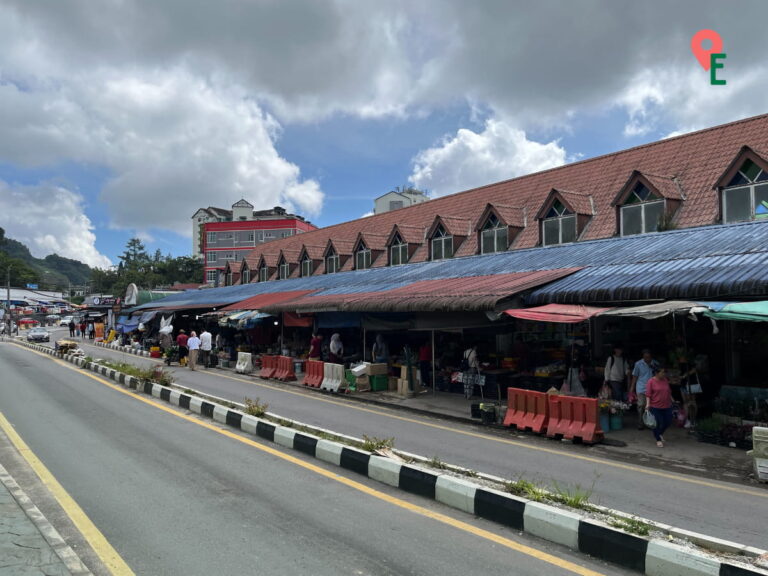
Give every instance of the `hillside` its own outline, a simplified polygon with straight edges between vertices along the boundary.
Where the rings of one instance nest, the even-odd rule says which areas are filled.
[[[38,283],[42,287],[55,287],[62,289],[69,285],[82,285],[91,279],[92,269],[87,265],[79,261],[52,254],[42,259],[34,257],[23,243],[6,237],[4,229],[0,228],[0,267],[5,270],[10,264],[11,268],[12,284],[21,285],[28,283]],[[3,273],[3,283],[6,277]]]

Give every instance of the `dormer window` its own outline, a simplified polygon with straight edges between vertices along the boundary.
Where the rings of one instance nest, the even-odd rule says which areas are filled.
[[[632,189],[624,204],[620,209],[621,225],[620,231],[622,236],[626,236],[657,231],[665,210],[665,200],[652,193],[646,185],[638,181]]]
[[[231,270],[227,270],[225,278],[225,285],[227,286],[231,286],[233,285],[232,278],[232,274]]]
[[[728,223],[768,218],[768,171],[764,170],[749,158],[743,162],[740,168],[727,184],[722,193],[723,211],[723,222]]]
[[[371,257],[371,250],[362,242],[361,242],[355,254],[355,268],[358,270],[370,268],[372,260]]]
[[[407,263],[409,258],[408,255],[408,246],[399,233],[396,233],[392,241],[390,248],[390,266],[398,265]]]
[[[279,279],[282,280],[288,279],[290,275],[290,265],[284,257],[280,259],[279,268]]]
[[[301,277],[308,277],[312,275],[312,261],[309,255],[305,254],[301,262]]]
[[[495,214],[491,213],[487,219],[481,233],[481,253],[484,254],[506,251],[508,246],[508,227],[501,222]]]
[[[453,236],[448,233],[442,225],[438,225],[434,233],[431,241],[432,253],[432,260],[438,260],[450,258],[453,256]]]
[[[338,272],[340,267],[340,261],[338,253],[331,247],[328,252],[325,260],[326,268],[326,273],[329,274]]]
[[[577,223],[576,214],[570,210],[557,198],[542,220],[542,228],[543,238],[542,242],[543,246],[562,244],[574,242],[577,237]]]
[[[264,264],[260,267],[259,272],[259,281],[261,282],[265,282],[268,280],[269,276],[269,270],[267,265],[265,264]]]

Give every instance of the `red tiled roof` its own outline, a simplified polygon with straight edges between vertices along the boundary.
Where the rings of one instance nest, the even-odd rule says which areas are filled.
[[[681,188],[673,177],[668,177],[655,175],[644,173],[639,173],[648,180],[659,193],[665,198],[679,200],[683,198],[683,194]]]
[[[169,288],[175,290],[193,290],[198,289],[205,284],[195,283],[184,283],[186,284],[178,283],[180,284],[175,284]]]
[[[675,176],[686,195],[675,216],[677,227],[682,228],[714,224],[719,217],[718,197],[711,189],[744,145],[756,150],[768,150],[768,114],[752,118],[664,140],[586,160],[443,197],[392,212],[387,212],[270,242],[269,252],[285,248],[301,249],[302,244],[325,244],[329,238],[352,243],[360,232],[367,231],[379,234],[389,234],[395,225],[402,228],[413,227],[422,231],[433,223],[436,215],[461,216],[475,222],[489,203],[525,207],[529,216],[527,225],[518,235],[514,244],[515,249],[535,247],[539,242],[539,227],[532,216],[538,213],[553,188],[558,190],[588,192],[593,197],[595,213],[580,240],[589,240],[614,236],[617,228],[616,211],[610,204],[635,169],[645,174]],[[477,254],[477,234],[469,234],[455,256]],[[426,245],[421,245],[410,261],[416,262],[427,258]],[[257,247],[255,253],[268,248]],[[421,232],[418,243],[424,240]]]
[[[510,206],[496,203],[494,204],[490,204],[496,212],[499,218],[508,226],[521,228],[525,226],[525,208],[518,206]],[[478,224],[482,224],[479,221]]]
[[[342,255],[351,255],[354,250],[355,237],[350,238],[331,238],[330,243],[332,243],[335,250],[337,254]]]
[[[578,214],[593,216],[595,211],[591,195],[560,189],[555,190],[577,215]]]
[[[355,246],[362,237],[362,239],[370,250],[386,250],[387,244],[388,236],[369,232],[360,232],[355,241]]]
[[[308,245],[304,244],[301,248],[300,252],[305,250],[310,259],[315,260],[322,260],[323,256],[326,246],[324,245],[321,246],[317,245]]]
[[[387,237],[387,242],[390,242],[396,232],[399,233],[405,243],[414,244],[420,244],[424,241],[425,231],[424,227],[412,226],[399,224],[395,224],[391,230]]]

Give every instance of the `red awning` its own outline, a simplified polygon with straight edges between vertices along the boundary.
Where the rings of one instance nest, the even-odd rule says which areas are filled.
[[[269,293],[256,295],[242,301],[221,308],[222,311],[253,310],[259,310],[265,307],[288,301],[314,292],[314,290],[301,290],[296,291]]]
[[[514,309],[506,310],[504,313],[510,316],[521,319],[558,323],[577,323],[585,321],[598,314],[612,309],[610,308],[602,308],[578,305],[548,304],[543,306],[521,309]]]
[[[289,327],[312,327],[314,323],[314,315],[306,315],[300,316],[297,314],[289,312],[283,312],[283,320],[284,326]]]

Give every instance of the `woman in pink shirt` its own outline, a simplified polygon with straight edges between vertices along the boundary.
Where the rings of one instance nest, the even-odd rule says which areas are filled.
[[[647,409],[654,415],[656,422],[656,427],[653,432],[658,447],[663,447],[664,443],[663,434],[672,422],[672,396],[669,382],[667,378],[665,369],[661,366],[652,378],[648,381],[646,389]]]

